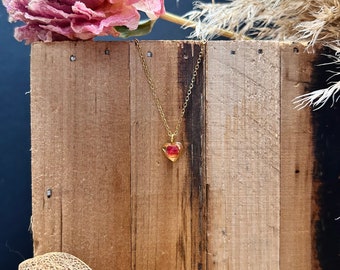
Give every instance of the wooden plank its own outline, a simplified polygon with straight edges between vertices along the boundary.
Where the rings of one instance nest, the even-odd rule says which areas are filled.
[[[281,85],[281,165],[281,180],[280,195],[281,199],[280,260],[280,270],[290,269],[303,270],[318,269],[313,248],[314,225],[312,224],[316,210],[313,206],[313,165],[314,161],[312,137],[313,133],[310,110],[307,108],[299,111],[294,108],[291,101],[299,95],[304,94],[305,90],[311,82],[311,77],[313,69],[313,62],[318,53],[307,52],[303,46],[299,45],[283,45],[281,55],[281,74],[282,78]]]
[[[274,42],[239,42],[212,42],[207,44],[206,96],[207,104],[206,121],[207,125],[206,150],[206,163],[208,190],[208,269],[250,270],[272,270],[279,269],[280,189],[280,53],[279,44]]]
[[[131,44],[130,52],[131,82],[131,166],[132,210],[133,214],[132,235],[133,269],[198,269],[204,269],[204,253],[201,248],[205,246],[205,233],[204,228],[198,226],[203,210],[199,208],[200,203],[199,196],[203,193],[196,190],[202,189],[203,176],[201,168],[202,163],[193,164],[196,159],[192,154],[201,157],[202,145],[201,131],[194,135],[194,125],[203,128],[204,118],[200,117],[202,108],[203,79],[199,80],[194,89],[188,112],[177,139],[183,142],[185,148],[185,152],[176,163],[172,163],[164,157],[160,147],[169,140],[153,100],[135,45]],[[192,74],[193,67],[199,52],[199,46],[187,44],[183,42],[167,41],[158,42],[150,41],[141,41],[140,43],[156,87],[158,96],[166,114],[170,128],[174,130]],[[146,56],[147,51],[151,53],[151,57]],[[197,144],[201,145],[196,149]]]
[[[207,44],[207,60],[201,67],[178,139],[185,145],[185,152],[176,163],[169,162],[162,154],[161,147],[168,139],[150,92],[134,42],[64,42],[48,44],[35,43],[32,47],[31,86],[32,114],[32,167],[33,227],[35,255],[51,251],[68,251],[83,260],[96,270],[112,268],[125,269],[199,269],[260,270],[313,269],[312,263],[313,205],[311,175],[313,161],[309,111],[294,111],[291,102],[292,98],[301,93],[310,80],[313,55],[306,55],[298,45],[299,53],[293,47],[273,42],[239,42],[214,41]],[[146,59],[171,128],[174,129],[200,47],[193,42],[165,41],[140,41],[144,52],[150,51],[152,55]],[[49,188],[53,192],[49,198],[45,195]]]
[[[32,153],[33,225],[34,249],[35,256],[50,251],[61,251],[68,252],[78,257],[95,269],[127,269],[131,266],[130,199],[130,150],[129,73],[128,43],[59,42],[48,44],[35,43],[32,47],[31,77]],[[53,192],[49,199],[46,195],[47,188]]]

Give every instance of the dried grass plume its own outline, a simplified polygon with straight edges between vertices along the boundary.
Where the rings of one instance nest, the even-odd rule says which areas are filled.
[[[185,15],[187,19],[196,22],[196,29],[191,33],[190,38],[209,39],[216,37],[221,29],[238,33],[240,37],[244,36],[262,40],[273,40],[299,42],[305,44],[309,50],[316,44],[320,44],[331,47],[335,53],[332,57],[331,62],[340,66],[340,46],[339,37],[340,15],[340,0],[232,0],[225,3],[205,3],[198,1],[194,3],[194,9]],[[294,100],[298,109],[310,105],[316,108],[321,108],[330,98],[334,102],[339,99],[335,96],[339,93],[340,87],[339,70],[335,70],[330,78],[338,78],[338,81],[330,82],[328,88],[319,90],[302,96]]]

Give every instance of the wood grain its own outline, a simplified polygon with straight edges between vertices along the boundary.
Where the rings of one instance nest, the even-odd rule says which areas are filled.
[[[207,45],[207,77],[206,98],[207,102],[206,125],[207,132],[206,149],[206,154],[208,194],[208,269],[259,270],[272,270],[279,269],[280,215],[280,49],[278,43],[253,42],[212,42]]]
[[[33,226],[35,255],[53,251],[68,252],[82,259],[94,269],[205,269],[205,248],[206,233],[204,227],[204,187],[202,150],[204,146],[201,134],[204,124],[202,98],[204,89],[203,66],[201,66],[185,118],[177,139],[183,142],[186,150],[176,163],[172,163],[165,158],[160,147],[169,140],[153,102],[141,64],[133,42],[96,43],[92,42],[63,42],[55,44],[35,44],[32,48],[32,132]],[[152,52],[152,57],[146,58],[171,128],[175,127],[199,50],[199,44],[180,42],[141,42],[143,50]],[[47,188],[52,190],[52,197],[46,198]]]
[[[50,251],[62,251],[71,253],[83,260],[95,269],[127,269],[131,266],[130,203],[130,132],[129,77],[128,43],[63,42],[47,44],[35,43],[32,48],[31,84],[32,146],[33,232],[35,256]],[[46,198],[46,189],[52,189],[52,197]],[[76,61],[70,61],[70,55],[76,57]]]
[[[32,46],[31,75],[32,181],[34,254],[38,255],[51,251],[64,251],[79,257],[96,270],[119,269],[152,270],[212,269],[245,270],[317,270],[313,249],[313,219],[315,215],[312,184],[313,150],[310,111],[295,111],[290,100],[302,93],[309,83],[314,55],[305,53],[302,46],[260,41],[213,41],[206,45],[206,56],[198,73],[197,79],[177,140],[183,143],[185,151],[176,163],[172,163],[164,157],[160,147],[169,140],[151,95],[134,42],[62,42],[47,44],[37,43]],[[156,89],[170,126],[174,130],[199,50],[198,42],[170,41],[140,41],[144,53],[151,52],[146,58]],[[47,190],[52,190],[52,195],[47,197]]]
[[[311,120],[311,114],[309,108],[297,111],[291,101],[299,95],[304,94],[310,83],[313,69],[313,62],[318,53],[307,52],[303,46],[295,44],[296,45],[282,45],[281,52],[281,154],[281,183],[280,190],[281,203],[280,236],[280,269],[313,270],[319,269],[315,260],[314,239],[314,226],[313,222],[318,211],[313,206],[314,202],[313,177],[313,168],[315,159],[313,153],[313,130]]]
[[[202,125],[202,123],[193,123],[197,118],[187,117],[176,140],[182,141],[186,150],[176,163],[172,163],[165,159],[161,150],[162,145],[170,140],[167,134],[151,96],[150,90],[136,49],[131,47],[130,55],[131,75],[131,122],[132,126],[131,139],[132,162],[131,180],[133,207],[132,237],[133,241],[133,266],[137,269],[196,269],[201,262],[201,255],[196,256],[197,243],[202,241],[195,236],[200,229],[192,224],[198,224],[197,217],[198,210],[197,206],[198,194],[192,191],[193,173],[190,163],[192,159],[192,144],[190,137],[184,135],[184,126]],[[166,114],[170,128],[174,131],[188,85],[196,59],[198,46],[184,44],[180,42],[167,41],[159,42],[142,41],[141,46],[145,54],[151,51],[152,57],[145,58],[157,89],[157,94]],[[191,97],[192,101],[188,113],[192,112],[201,107],[200,95],[195,95]],[[203,87],[197,87],[192,91],[202,91]],[[196,96],[198,97],[198,101],[194,101]],[[199,117],[197,121],[202,121]]]

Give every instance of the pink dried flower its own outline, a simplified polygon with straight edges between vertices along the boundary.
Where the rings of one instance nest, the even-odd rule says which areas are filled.
[[[43,41],[72,40],[82,39],[83,40],[91,39],[97,36],[103,36],[107,35],[118,36],[119,32],[113,27],[118,26],[124,26],[131,30],[135,30],[138,26],[140,19],[139,11],[145,12],[151,20],[155,20],[161,15],[165,13],[164,0],[83,0],[79,1],[73,0],[2,0],[9,14],[9,18],[10,22],[21,21],[26,24],[15,29],[15,38],[20,41],[24,40],[28,43],[41,40]]]

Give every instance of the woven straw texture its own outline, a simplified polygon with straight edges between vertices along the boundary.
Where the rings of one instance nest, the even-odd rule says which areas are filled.
[[[53,252],[38,256],[31,259],[26,260],[19,265],[19,270],[91,270],[91,268],[79,259],[76,257],[67,253],[59,252]]]

